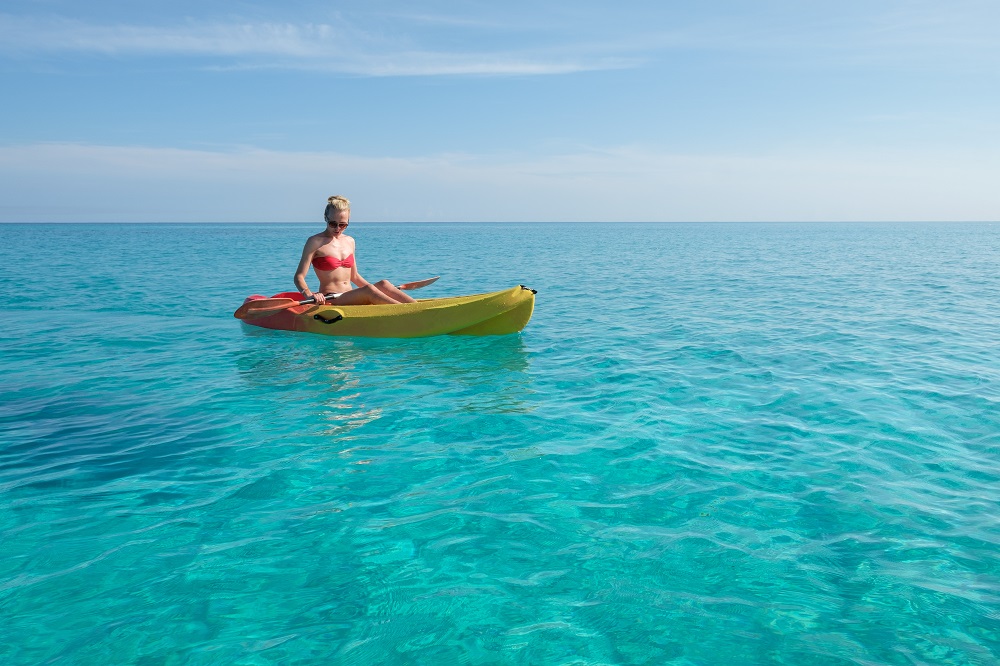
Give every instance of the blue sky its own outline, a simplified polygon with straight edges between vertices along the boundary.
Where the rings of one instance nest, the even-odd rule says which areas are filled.
[[[0,13],[0,221],[310,221],[319,218],[327,195],[349,195],[356,219],[379,221],[998,220],[1000,211],[1000,5],[995,0],[893,1],[541,2],[190,2],[4,0]]]

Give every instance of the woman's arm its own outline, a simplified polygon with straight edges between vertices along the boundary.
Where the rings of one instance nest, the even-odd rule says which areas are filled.
[[[311,237],[305,243],[300,260],[293,278],[293,281],[297,289],[307,297],[312,296],[312,292],[309,287],[306,279],[317,245]]]

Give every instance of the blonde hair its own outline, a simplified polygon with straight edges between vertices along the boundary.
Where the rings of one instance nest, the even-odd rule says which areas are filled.
[[[328,198],[328,203],[324,212],[324,217],[326,221],[330,221],[332,215],[342,211],[350,211],[350,201],[345,197],[341,195],[335,195]]]

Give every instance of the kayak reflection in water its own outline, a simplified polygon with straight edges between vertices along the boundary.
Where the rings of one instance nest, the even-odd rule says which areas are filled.
[[[349,224],[350,212],[350,203],[348,199],[340,195],[330,197],[324,213],[326,230],[307,239],[294,278],[294,283],[306,298],[315,298],[317,305],[332,302],[341,305],[397,304],[416,301],[387,280],[382,280],[373,284],[366,281],[358,272],[354,239],[344,233]],[[305,281],[311,264],[320,282],[319,291],[313,292]],[[358,287],[352,288],[351,283]]]

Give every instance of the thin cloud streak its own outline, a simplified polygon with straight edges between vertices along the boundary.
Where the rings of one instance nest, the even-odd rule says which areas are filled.
[[[78,53],[115,57],[160,56],[200,57],[228,60],[207,65],[216,70],[291,69],[334,72],[365,76],[551,75],[638,67],[667,51],[698,51],[725,54],[753,53],[778,58],[789,52],[797,53],[794,63],[936,67],[941,62],[961,61],[978,68],[996,64],[1000,49],[990,35],[1000,19],[1000,12],[993,11],[993,21],[982,21],[982,11],[972,12],[967,2],[954,10],[926,6],[902,7],[853,20],[848,16],[839,17],[799,15],[768,21],[766,13],[756,17],[717,16],[709,20],[617,25],[598,36],[589,30],[570,32],[557,26],[541,33],[514,20],[505,25],[481,19],[428,14],[378,14],[360,17],[361,23],[340,17],[332,22],[189,22],[171,26],[90,23],[56,16],[45,18],[0,14],[0,52],[15,55]],[[463,41],[477,45],[453,51],[419,47],[422,24],[452,27]],[[532,32],[534,45],[516,50],[488,50],[473,40],[483,30],[515,37]],[[381,23],[385,20],[401,22],[388,31]]]
[[[314,56],[318,45],[330,39],[334,32],[333,26],[322,24],[295,25],[287,23],[191,25],[171,28],[129,25],[96,25],[60,18],[47,21],[0,16],[0,49],[9,52],[85,52],[108,55],[149,54],[210,55],[225,56],[254,54],[308,57]]]
[[[229,152],[71,144],[36,144],[0,148],[0,221],[307,221],[316,218],[318,205],[335,192],[345,193],[358,203],[359,220],[378,221],[738,221],[997,220],[1000,216],[1000,194],[993,185],[1000,175],[1000,159],[965,165],[942,155],[785,155],[757,156],[660,154],[628,147],[535,157],[517,156],[434,155],[416,158],[364,157],[332,153],[277,152],[249,148]]]
[[[396,58],[373,57],[364,62],[355,63],[333,62],[294,62],[244,63],[232,65],[212,65],[205,68],[210,71],[244,71],[294,69],[303,71],[335,73],[374,77],[491,76],[531,76],[569,74],[581,72],[617,70],[638,67],[643,61],[639,59],[612,58],[587,62],[544,62],[510,59],[494,59],[488,56],[415,53]]]
[[[634,58],[580,54],[567,47],[560,52],[539,54],[530,51],[466,53],[420,50],[408,45],[385,43],[347,25],[275,23],[195,24],[174,27],[159,27],[128,25],[95,25],[61,18],[44,21],[0,15],[0,52],[19,54],[76,52],[115,57],[146,56],[179,56],[235,58],[240,61],[234,64],[210,65],[210,69],[221,71],[255,69],[299,69],[378,77],[400,76],[511,75],[527,76],[561,74],[635,67],[642,61]]]

